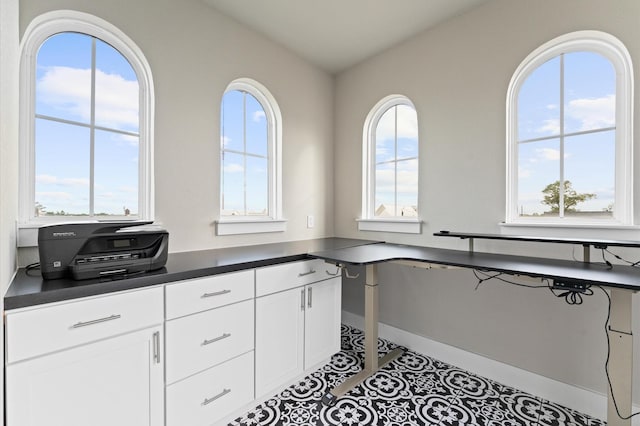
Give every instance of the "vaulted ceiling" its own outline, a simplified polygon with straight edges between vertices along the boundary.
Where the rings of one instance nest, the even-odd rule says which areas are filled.
[[[202,0],[222,13],[248,26],[276,42],[285,46],[307,60],[332,73],[337,73],[355,64],[454,16],[462,13],[489,0]]]

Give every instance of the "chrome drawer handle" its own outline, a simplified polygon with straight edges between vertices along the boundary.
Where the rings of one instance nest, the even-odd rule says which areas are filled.
[[[301,273],[298,274],[298,277],[301,277],[309,275],[316,273],[316,270],[311,269],[307,272]]]
[[[231,292],[232,291],[227,289],[221,291],[210,293],[204,293],[201,297],[201,298],[205,298],[223,295]]]
[[[97,319],[83,322],[79,322],[71,326],[72,329],[75,329],[87,326],[89,326],[105,322],[116,320],[121,318],[121,314],[113,314],[112,316]]]
[[[205,346],[210,344],[227,338],[231,336],[231,333],[223,333],[221,336],[208,340],[205,339],[201,344],[201,346]]]
[[[209,404],[222,397],[231,392],[231,389],[226,389],[225,387],[222,392],[210,398],[205,398],[201,405],[204,406],[208,405]]]

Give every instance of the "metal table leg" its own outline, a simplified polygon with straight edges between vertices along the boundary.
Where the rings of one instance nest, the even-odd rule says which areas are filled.
[[[632,409],[632,378],[633,350],[633,339],[631,327],[632,323],[632,291],[621,289],[611,289],[611,309],[608,334],[609,334],[610,352],[608,372],[612,387],[608,389],[608,401],[607,422],[608,426],[631,426],[631,419],[624,419],[619,416],[629,417]]]
[[[380,368],[404,353],[403,349],[397,348],[387,354],[381,358],[378,357],[378,321],[379,297],[377,264],[366,265],[365,304],[365,354],[364,352],[365,363],[364,367],[361,371],[350,377],[325,395],[322,400],[326,405],[332,405],[342,396],[369,377],[373,375]]]

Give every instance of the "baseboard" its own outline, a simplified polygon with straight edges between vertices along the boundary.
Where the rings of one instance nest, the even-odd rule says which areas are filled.
[[[607,400],[606,395],[590,390],[570,385],[533,373],[451,346],[430,339],[410,333],[383,323],[379,323],[379,336],[385,339],[408,348],[414,351],[448,363],[508,386],[513,387],[588,415],[600,419],[607,419]],[[364,317],[342,310],[342,323],[364,330]],[[632,421],[632,426],[640,426],[640,416],[636,416]],[[640,412],[640,407],[634,406],[633,412]]]

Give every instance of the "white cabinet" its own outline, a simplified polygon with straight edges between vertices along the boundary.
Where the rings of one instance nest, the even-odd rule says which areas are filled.
[[[332,279],[312,284],[307,287],[307,308],[305,312],[305,370],[310,368],[326,360],[339,351],[341,340],[340,332],[341,318],[341,278],[332,278]]]
[[[36,308],[18,312],[8,311],[6,321],[7,342],[6,395],[6,414],[7,426],[98,426],[127,425],[136,426],[164,424],[164,389],[162,345],[163,300],[161,288],[151,289]],[[61,348],[55,341],[65,342],[66,347]],[[137,312],[133,313],[130,308],[137,303]]]
[[[178,282],[166,286],[167,319],[166,324],[166,426],[208,426],[252,401],[254,396],[254,270],[240,272]]]
[[[257,269],[256,274],[256,325],[256,396],[261,397],[281,386],[315,365],[329,359],[331,355],[339,351],[340,345],[341,278],[327,275],[323,261],[305,261]]]

